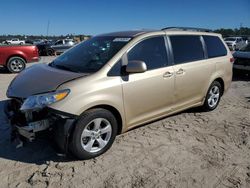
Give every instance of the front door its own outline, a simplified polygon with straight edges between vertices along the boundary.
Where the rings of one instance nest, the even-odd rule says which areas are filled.
[[[147,121],[154,119],[171,111],[171,108],[173,104],[174,96],[174,78],[173,67],[168,65],[168,59],[165,45],[165,41],[164,36],[158,36],[143,40],[132,48],[127,54],[128,62],[133,60],[137,60],[144,61],[147,66],[147,71],[143,73],[134,73],[124,77],[122,83],[123,87],[124,99],[124,104],[126,116],[126,119],[128,126],[132,127]]]

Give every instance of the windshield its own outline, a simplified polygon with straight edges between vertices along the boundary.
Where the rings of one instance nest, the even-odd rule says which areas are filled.
[[[237,39],[235,38],[225,38],[225,41],[235,41]]]
[[[59,69],[70,70],[68,71],[87,73],[92,73],[97,71],[100,69],[131,39],[130,37],[121,38],[112,36],[101,36],[99,37],[95,37],[81,43],[75,47],[66,52],[54,60],[50,65],[51,66]]]
[[[250,44],[248,44],[248,45],[240,49],[240,51],[249,52],[250,52]]]

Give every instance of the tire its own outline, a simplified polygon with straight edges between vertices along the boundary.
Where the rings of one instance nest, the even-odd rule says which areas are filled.
[[[52,48],[48,48],[50,49],[47,49],[47,55],[49,56],[53,56],[54,54],[54,50]]]
[[[71,136],[71,145],[70,149],[73,155],[80,159],[88,159],[96,157],[106,152],[112,145],[117,134],[117,121],[114,115],[110,111],[100,108],[96,108],[98,109],[93,109],[89,110],[82,114],[80,118],[77,122],[74,130]]]
[[[21,42],[20,45],[23,45],[23,42]]]
[[[221,84],[217,81],[214,81],[210,86],[206,95],[205,101],[203,105],[203,110],[206,111],[211,111],[215,109],[218,105],[220,101],[222,94],[222,88]]]
[[[25,69],[26,65],[26,61],[23,58],[15,56],[16,57],[12,57],[8,60],[7,65],[7,69],[10,71],[8,72],[14,73],[18,73]]]

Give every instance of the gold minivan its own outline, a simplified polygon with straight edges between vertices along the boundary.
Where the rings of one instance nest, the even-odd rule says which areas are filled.
[[[231,83],[233,58],[228,48],[223,41],[221,35],[205,29],[189,28],[172,28],[151,31],[149,30],[116,32],[96,36],[72,48],[48,64],[34,65],[20,73],[10,84],[7,93],[9,100],[5,109],[7,115],[10,120],[12,129],[12,138],[21,141],[27,140],[32,141],[42,133],[46,133],[53,138],[62,151],[73,153],[78,159],[87,159],[95,157],[107,151],[111,146],[116,136],[135,127],[184,110],[189,108],[201,106],[203,110],[209,111],[215,109],[219,103],[221,97],[228,89]]]

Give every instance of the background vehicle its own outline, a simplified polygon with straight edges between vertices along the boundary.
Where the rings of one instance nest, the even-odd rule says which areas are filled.
[[[0,47],[0,65],[6,67],[10,72],[14,73],[18,73],[25,69],[26,63],[35,62],[39,60],[39,56],[37,47],[33,45],[24,45],[20,46],[14,45],[16,46],[7,45],[3,45],[1,46]]]
[[[245,42],[247,45],[249,43],[249,39],[250,37],[244,36],[242,38]]]
[[[74,43],[73,39],[62,39],[64,40],[59,40],[54,43],[51,47],[54,51],[54,53],[59,54],[64,52],[75,45],[75,41]]]
[[[246,42],[241,38],[243,37],[228,37],[224,39],[224,40],[228,46],[229,48],[230,49],[234,51],[235,50],[237,50],[245,46],[246,44]]]
[[[45,40],[41,39],[36,39],[34,40],[33,41],[34,46],[35,45],[45,42]]]
[[[19,44],[20,45],[25,44],[25,41],[23,40],[19,40],[18,38],[14,38],[10,40],[7,40],[3,43],[8,44]]]
[[[40,56],[45,55],[51,56],[54,55],[55,51],[54,53],[54,48],[53,50],[51,46],[56,42],[50,41],[45,41],[37,44],[36,45],[38,49],[39,54]]]
[[[240,50],[233,53],[233,58],[234,56],[235,61],[233,65],[233,68],[237,70],[242,70],[249,71],[250,73],[250,44],[248,44],[248,45],[240,49]]]
[[[61,148],[65,150],[69,149],[74,155],[81,159],[88,159],[100,155],[109,149],[117,135],[142,124],[194,107],[201,106],[203,110],[209,111],[213,110],[218,106],[221,97],[229,88],[232,78],[232,66],[233,58],[228,48],[223,41],[220,34],[212,33],[205,29],[187,28],[165,28],[159,31],[130,31],[110,33],[94,37],[74,47],[63,54],[49,64],[42,64],[34,66],[16,77],[8,88],[7,95],[11,100],[6,108],[7,114],[11,111],[11,118],[20,117],[13,126],[16,133],[32,141],[40,131],[53,131],[55,140]],[[37,79],[29,79],[35,75]],[[36,85],[38,87],[30,87]]]

